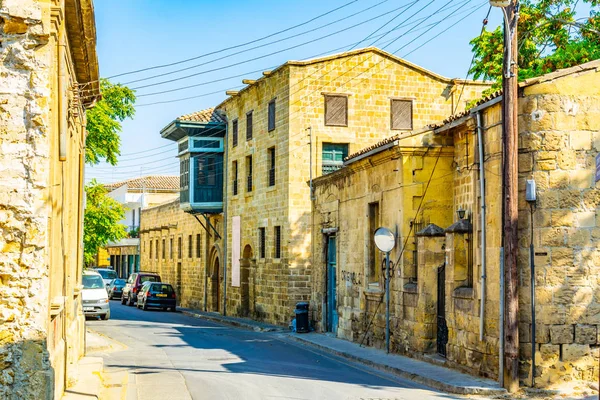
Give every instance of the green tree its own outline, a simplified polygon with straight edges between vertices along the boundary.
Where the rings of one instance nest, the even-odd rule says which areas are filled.
[[[591,8],[588,16],[578,19],[575,9],[580,0],[520,0],[520,15],[518,23],[518,41],[519,45],[518,58],[518,79],[521,80],[545,74],[562,68],[566,68],[600,58],[600,0],[581,0]],[[492,31],[484,30],[482,34],[470,42],[475,59],[470,72],[477,79],[494,80],[494,86],[486,92],[494,92],[502,87],[503,33],[502,26]]]
[[[100,79],[100,86],[102,98],[95,106],[87,111],[87,124],[86,151],[85,155],[86,163],[93,165],[98,164],[103,158],[111,165],[117,165],[117,158],[120,154],[120,144],[121,142],[119,134],[122,128],[121,122],[128,118],[132,118],[135,113],[134,105],[136,98],[133,90],[120,84],[113,84],[106,79]]]
[[[85,186],[86,202],[84,216],[84,260],[86,265],[92,264],[100,247],[104,247],[109,241],[117,241],[127,236],[126,227],[118,222],[125,217],[125,212],[122,204],[108,196],[106,188],[95,180],[93,180]]]

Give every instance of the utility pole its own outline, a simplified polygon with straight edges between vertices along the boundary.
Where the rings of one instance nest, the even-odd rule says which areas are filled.
[[[505,197],[504,202],[504,219],[505,277],[505,333],[504,386],[511,394],[519,390],[518,361],[519,354],[518,319],[518,282],[517,259],[518,242],[517,235],[518,205],[518,160],[517,87],[518,59],[517,26],[519,5],[517,0],[511,0],[510,4],[503,9],[505,16],[505,43],[503,89],[503,126],[504,156],[503,181]]]

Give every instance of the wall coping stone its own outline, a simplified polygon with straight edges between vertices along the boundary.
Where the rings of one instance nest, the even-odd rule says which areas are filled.
[[[420,231],[416,233],[416,237],[417,236],[440,237],[445,235],[445,230],[435,224],[432,223],[430,224]]]

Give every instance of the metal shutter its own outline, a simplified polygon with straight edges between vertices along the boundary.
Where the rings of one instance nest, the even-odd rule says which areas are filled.
[[[348,120],[347,116],[348,100],[347,96],[343,96],[325,95],[325,125],[334,126],[347,126],[347,122]]]
[[[410,130],[413,128],[412,113],[412,100],[401,100],[393,99],[391,102],[391,129],[406,130]]]

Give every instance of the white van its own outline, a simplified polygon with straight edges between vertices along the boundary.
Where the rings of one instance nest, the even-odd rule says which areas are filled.
[[[99,273],[92,270],[84,270],[82,279],[83,283],[82,298],[84,316],[99,316],[103,320],[108,320],[110,317],[110,308],[108,296],[104,282],[101,275]]]
[[[98,272],[101,276],[104,282],[106,287],[111,283],[113,279],[117,279],[118,277],[117,273],[113,269],[107,268],[95,268],[95,271]]]

